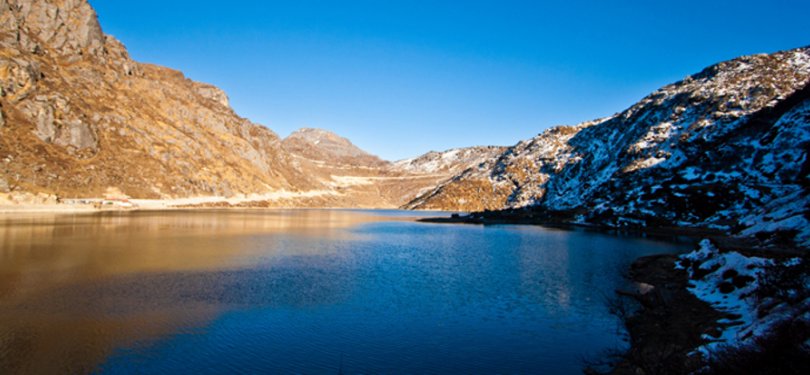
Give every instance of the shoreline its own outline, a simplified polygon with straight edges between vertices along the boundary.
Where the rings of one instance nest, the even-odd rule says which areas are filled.
[[[719,311],[707,303],[699,299],[687,289],[690,279],[686,271],[675,267],[678,255],[668,254],[639,257],[630,266],[629,279],[641,287],[636,292],[616,291],[617,297],[615,312],[626,328],[631,345],[626,352],[619,354],[617,363],[612,364],[611,374],[627,375],[640,373],[655,374],[663,373],[680,374],[692,373],[701,369],[704,364],[694,352],[698,347],[706,342],[706,337],[719,337],[723,327],[719,320],[729,318],[730,314]],[[634,313],[627,313],[623,299],[634,300],[640,306]]]
[[[629,348],[621,353],[610,353],[607,357],[611,374],[692,373],[702,369],[706,359],[696,355],[696,350],[708,342],[718,341],[728,324],[720,322],[734,320],[734,314],[722,311],[699,298],[689,290],[695,281],[684,268],[676,267],[680,254],[662,254],[636,258],[629,267],[628,279],[638,287],[635,291],[616,290],[616,295],[608,306],[624,325],[630,342]],[[449,217],[419,217],[413,222],[455,224],[496,225],[532,225],[576,231],[591,231],[619,235],[641,236],[669,241],[697,243],[698,239],[708,237],[728,251],[748,255],[765,255],[774,259],[796,256],[796,251],[775,251],[758,248],[738,239],[732,239],[714,231],[697,231],[687,228],[617,228],[559,221],[552,222],[529,218],[518,220],[464,216],[445,210]],[[0,218],[31,215],[86,214],[108,212],[153,211],[254,210],[258,211],[327,209],[345,209],[390,210],[390,208],[322,207],[282,207],[234,205],[222,200],[205,202],[193,205],[176,205],[180,202],[199,201],[200,197],[178,200],[126,200],[133,206],[125,207],[114,204],[122,200],[104,200],[112,203],[108,205],[92,205],[99,201],[86,199],[72,203],[16,205],[13,210],[5,210],[6,206],[0,205]],[[585,368],[586,373],[600,373],[590,368]],[[750,245],[741,247],[735,246],[740,244]]]
[[[752,358],[749,365],[764,369],[763,362],[775,354],[767,348],[758,347],[760,340],[775,342],[786,338],[773,336],[768,331],[745,342],[734,343],[726,340],[727,332],[733,332],[733,327],[743,324],[762,327],[779,326],[773,319],[780,314],[807,315],[810,311],[796,304],[785,307],[779,314],[752,316],[746,324],[743,317],[752,313],[732,310],[699,292],[695,293],[696,284],[706,284],[705,277],[717,277],[723,269],[718,263],[708,270],[698,266],[684,268],[679,254],[662,254],[639,257],[628,268],[628,279],[636,285],[637,291],[618,290],[609,307],[625,327],[630,343],[627,351],[607,353],[598,363],[609,368],[606,373],[624,375],[647,374],[688,374],[709,371],[726,366],[737,356]],[[754,238],[734,237],[721,231],[676,227],[641,227],[619,228],[601,225],[575,223],[550,215],[519,215],[512,213],[484,212],[464,216],[455,214],[448,218],[423,218],[420,222],[448,224],[501,225],[534,225],[571,230],[586,230],[619,235],[632,235],[673,240],[691,239],[695,246],[688,256],[704,251],[707,243],[721,254],[735,254],[749,260],[760,258],[766,264],[784,267],[792,260],[806,259],[806,250],[794,247],[761,246]],[[734,276],[734,287],[730,287],[732,271],[721,273],[729,289],[746,288],[749,281],[759,282],[756,267],[738,271],[752,273],[753,277],[746,276],[738,281]],[[719,285],[710,286],[715,297],[748,298],[746,293],[733,297]],[[808,360],[807,353],[794,354],[789,360]],[[782,290],[790,280],[770,281]],[[602,372],[586,366],[585,373],[597,374]],[[717,345],[721,348],[718,355],[710,351]],[[760,293],[756,286],[749,288],[751,293]],[[808,337],[798,333],[803,341]]]
[[[288,192],[282,192],[271,194],[237,196],[233,197],[211,196],[161,199],[140,199],[124,197],[106,198],[58,198],[52,195],[36,195],[30,194],[22,199],[0,195],[0,214],[6,215],[40,213],[45,214],[144,211],[184,210],[203,209],[285,209],[308,208],[312,207],[285,205],[272,205],[273,202],[282,202],[289,199],[301,199],[322,196],[321,192],[294,193]],[[317,207],[326,209],[339,208],[351,208],[349,207]],[[396,207],[374,208],[369,207],[366,209],[391,209]]]
[[[694,373],[703,367],[701,359],[693,354],[698,347],[706,342],[705,337],[718,337],[723,327],[719,321],[730,316],[701,300],[687,289],[690,282],[689,276],[685,270],[675,268],[680,254],[659,254],[636,258],[628,268],[628,278],[638,289],[634,291],[616,290],[616,295],[610,302],[610,310],[621,322],[627,333],[630,345],[625,351],[609,353],[602,359],[609,369],[607,374],[625,375],[648,374],[683,374]],[[562,220],[545,220],[537,217],[519,216],[500,216],[487,213],[481,215],[454,215],[449,218],[432,218],[418,219],[422,222],[442,224],[495,225],[533,225],[571,230],[585,230],[618,235],[629,235],[676,240],[686,238],[696,246],[700,239],[708,238],[742,251],[756,251],[755,246],[729,237],[718,231],[671,227],[641,228],[618,228],[569,222]],[[603,374],[588,365],[583,371],[587,374]]]
[[[449,215],[453,211],[427,210],[407,210],[396,207],[324,206],[320,207],[284,205],[272,205],[271,202],[261,200],[255,201],[245,201],[235,204],[225,200],[214,200],[197,203],[177,202],[187,200],[187,198],[163,200],[145,200],[137,199],[129,200],[133,205],[121,205],[117,203],[103,204],[106,200],[97,198],[81,200],[93,203],[66,203],[44,204],[3,204],[0,200],[0,215],[10,216],[32,214],[71,214],[109,212],[165,211],[224,210],[382,210],[397,210],[419,212],[445,212]]]
[[[664,226],[636,227],[620,227],[572,222],[560,219],[550,219],[545,217],[529,216],[497,216],[497,211],[481,215],[462,215],[454,214],[450,217],[432,217],[419,219],[418,222],[442,224],[495,225],[530,225],[573,230],[588,230],[616,235],[628,235],[644,237],[653,237],[677,240],[687,238],[692,239],[696,243],[702,239],[708,239],[723,249],[735,251],[748,255],[768,255],[773,256],[778,254],[801,255],[807,252],[801,248],[783,247],[764,247],[753,238],[735,237],[719,230],[704,228]]]

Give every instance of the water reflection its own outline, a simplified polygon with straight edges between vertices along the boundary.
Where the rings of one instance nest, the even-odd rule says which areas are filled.
[[[532,227],[490,227],[413,224],[412,213],[323,210],[295,211],[218,211],[110,213],[90,215],[0,218],[0,373],[85,373],[98,370],[111,373],[241,372],[310,373],[335,373],[342,361],[346,372],[422,373],[576,371],[584,354],[616,344],[615,320],[606,313],[600,297],[624,282],[618,274],[638,255],[681,250],[682,245]]]
[[[3,278],[3,296],[13,292],[28,292],[29,287],[40,287],[49,282],[60,283],[66,279],[89,279],[112,275],[143,272],[172,272],[184,270],[218,269],[248,265],[260,258],[265,261],[294,251],[295,254],[328,252],[328,247],[290,248],[266,245],[278,234],[344,239],[351,234],[341,229],[380,219],[369,215],[336,210],[304,210],[300,211],[241,211],[108,213],[93,215],[53,216],[33,216],[25,218],[0,217],[0,274]]]
[[[350,238],[352,233],[340,229],[377,219],[365,214],[324,210],[258,212],[246,211],[105,213],[92,215],[38,215],[0,218],[0,369],[2,373],[85,373],[95,368],[114,348],[152,339],[180,330],[203,326],[220,312],[224,304],[256,304],[256,285],[244,285],[243,280],[256,278],[223,274],[225,270],[314,256],[325,258],[335,251],[329,246],[305,246],[291,243],[289,236],[329,239],[339,241]],[[330,279],[296,278],[289,285],[298,290],[306,287],[327,296],[336,292],[328,287],[342,281],[341,277]],[[298,298],[313,297],[314,293],[275,293],[268,301],[300,305],[308,303]],[[271,285],[260,285],[267,290],[285,290]]]

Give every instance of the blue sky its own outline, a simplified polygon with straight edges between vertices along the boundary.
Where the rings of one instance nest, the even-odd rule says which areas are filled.
[[[282,137],[301,127],[319,127],[347,137],[360,147],[389,160],[415,156],[426,151],[485,144],[510,145],[558,124],[573,124],[621,111],[656,88],[680,79],[714,63],[745,54],[772,52],[810,44],[810,29],[807,25],[809,1],[543,1],[306,1],[141,1],[89,0],[97,10],[104,31],[122,40],[135,60],[177,68],[193,79],[214,84],[226,90],[237,113],[277,132]]]

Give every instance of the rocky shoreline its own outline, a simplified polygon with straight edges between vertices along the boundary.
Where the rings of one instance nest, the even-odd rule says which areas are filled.
[[[420,222],[489,225],[514,224],[540,225],[560,228],[594,230],[602,232],[669,238],[703,239],[691,253],[681,255],[665,254],[637,258],[630,267],[628,277],[638,288],[633,291],[619,290],[610,307],[627,329],[630,347],[625,353],[611,353],[609,360],[610,374],[662,374],[729,373],[715,370],[716,366],[727,366],[715,362],[726,353],[750,351],[754,357],[762,357],[759,351],[759,340],[784,340],[771,334],[786,322],[810,322],[810,293],[802,282],[809,279],[806,252],[798,248],[776,248],[773,243],[765,245],[756,238],[734,237],[722,232],[702,229],[669,227],[640,228],[636,227],[620,228],[570,223],[570,215],[541,213],[522,210],[482,212],[466,215],[454,214],[448,218],[424,218]],[[791,361],[806,362],[810,356],[810,344],[788,355]],[[801,343],[809,342],[807,331],[797,333]],[[771,277],[775,274],[788,274],[800,280],[792,282],[785,277]],[[730,332],[743,337],[729,340]],[[585,373],[600,373],[589,367]],[[753,366],[765,366],[756,362]],[[785,373],[792,373],[789,367]]]
[[[704,342],[703,335],[712,334],[716,335],[720,328],[717,321],[727,316],[687,291],[689,276],[684,269],[676,269],[677,255],[664,254],[638,258],[630,267],[628,276],[638,287],[636,291],[619,291],[610,308],[622,321],[628,332],[630,347],[625,353],[613,353],[609,359],[612,374],[682,374],[692,372],[700,368],[700,359],[688,354]],[[537,218],[516,212],[506,215],[499,215],[493,211],[469,215],[454,215],[449,218],[424,218],[421,222],[489,225],[512,224],[537,225],[570,228],[579,226],[562,220],[541,221]],[[627,232],[608,227],[582,226],[591,230],[649,235],[697,237],[720,234],[677,228],[659,228],[646,233],[636,228],[626,228]],[[589,367],[585,373],[600,373]],[[634,313],[633,303],[640,306]]]
[[[622,234],[637,235],[647,237],[678,238],[693,238],[695,242],[702,238],[710,238],[715,241],[730,245],[736,248],[752,248],[757,245],[743,239],[731,239],[721,231],[702,228],[668,227],[661,226],[651,227],[639,227],[635,226],[617,227],[587,223],[577,223],[572,220],[573,215],[568,213],[557,213],[540,212],[521,210],[486,211],[467,214],[453,214],[449,217],[430,217],[417,220],[426,223],[449,224],[498,225],[537,225],[567,229],[573,229],[577,228],[615,234]]]
[[[706,336],[718,337],[721,327],[718,320],[728,318],[727,314],[718,311],[688,291],[689,276],[685,270],[676,268],[677,256],[668,254],[644,257],[637,259],[630,268],[630,279],[642,287],[636,292],[617,291],[621,298],[633,298],[641,307],[634,313],[622,317],[627,311],[616,311],[617,315],[622,319],[628,332],[630,347],[627,352],[620,355],[613,367],[612,374],[682,374],[691,373],[702,368],[702,363],[699,357],[690,354],[703,343]]]

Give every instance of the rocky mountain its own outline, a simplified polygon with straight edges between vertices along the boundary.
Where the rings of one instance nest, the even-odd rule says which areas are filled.
[[[197,204],[310,207],[397,207],[467,166],[472,160],[463,158],[436,171],[397,167],[359,149],[346,139],[324,130],[301,129],[283,140],[267,128],[238,116],[230,107],[227,95],[215,86],[189,80],[176,70],[132,61],[122,43],[103,32],[94,11],[85,0],[0,0],[0,203],[43,203],[69,198],[98,198],[112,191],[117,196],[144,199],[182,200],[183,204]]]
[[[300,190],[318,187],[305,173],[292,167],[289,155],[282,151],[280,138],[271,131],[236,115],[228,105],[227,95],[215,87],[191,81],[177,71],[133,61],[120,41],[103,33],[93,10],[86,1],[26,0],[0,0],[0,102],[3,120],[0,126],[0,185],[7,191],[43,192],[65,197],[98,197],[109,188],[115,188],[132,197],[157,198],[202,195],[227,195],[253,193],[279,189]]]
[[[355,167],[381,168],[387,166],[388,162],[368,153],[354,145],[350,140],[328,131],[320,129],[303,128],[294,132],[283,140],[282,145],[285,150],[296,157],[309,159],[314,162]]]
[[[381,159],[362,150],[346,139],[326,130],[305,128],[295,132],[283,140],[282,145],[285,151],[291,155],[293,165],[300,170],[306,171],[310,177],[341,196],[340,200],[330,199],[322,200],[321,204],[329,206],[373,207],[398,207],[461,171],[476,166],[501,149],[497,147],[475,147],[428,153],[418,157],[392,163]]]
[[[521,142],[474,169],[465,171],[409,203],[410,208],[478,211],[485,209],[516,209],[561,221],[617,227],[675,227],[713,230],[758,238],[773,245],[810,245],[810,211],[808,150],[810,143],[810,47],[765,55],[746,56],[712,66],[683,80],[661,88],[626,110],[611,117],[577,125],[552,128],[532,139]]]
[[[533,199],[540,195],[530,187],[539,186],[548,179],[548,174],[531,173],[537,166],[532,156],[536,156],[537,160],[551,164],[556,162],[562,152],[566,150],[565,141],[589,123],[576,126],[562,126],[554,128],[530,140],[521,142],[511,148],[490,148],[491,154],[478,160],[474,168],[465,169],[427,193],[418,197],[407,204],[406,208],[419,209],[438,209],[464,211],[478,211],[511,207],[521,207],[531,203]]]
[[[393,163],[393,168],[404,172],[422,174],[449,173],[453,175],[460,173],[469,168],[476,168],[482,163],[502,153],[505,149],[504,147],[492,146],[476,146],[474,147],[460,148],[452,149],[441,152],[432,151],[414,158],[400,160]]]

